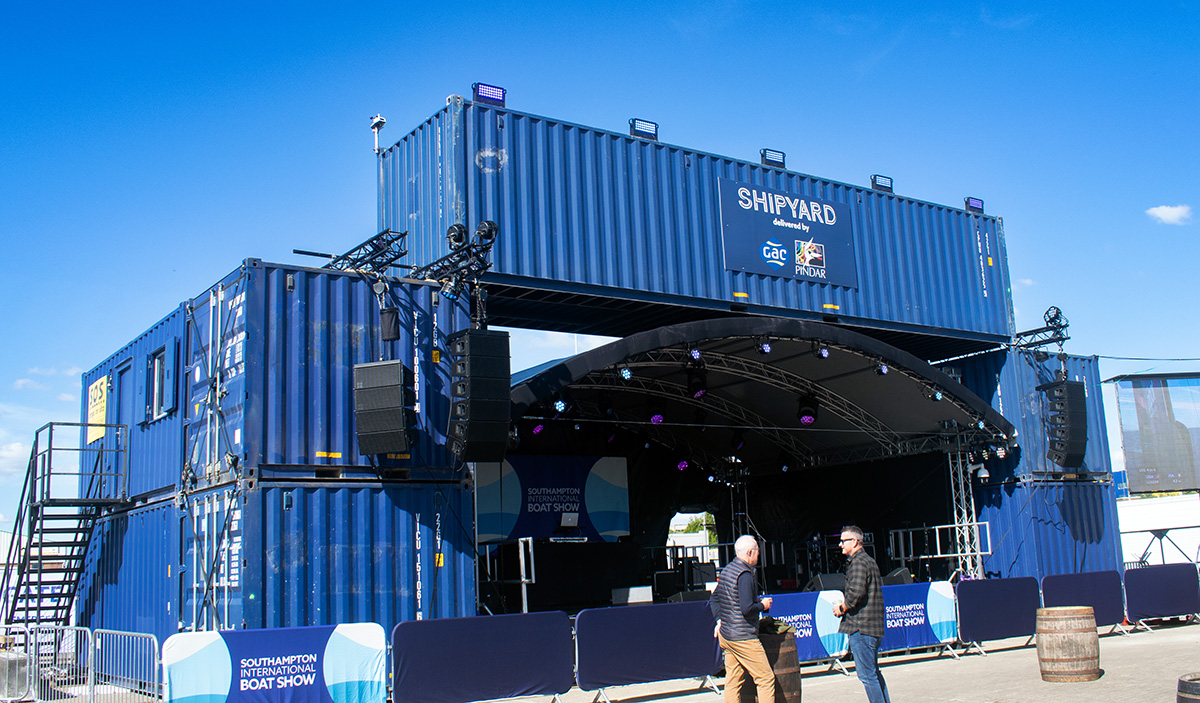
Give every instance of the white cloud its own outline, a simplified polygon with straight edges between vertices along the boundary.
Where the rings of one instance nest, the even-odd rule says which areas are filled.
[[[25,378],[15,380],[12,387],[17,390],[48,390],[48,387],[31,379]]]
[[[77,366],[70,366],[62,369],[54,368],[48,368],[34,367],[27,370],[29,374],[44,376],[51,376],[60,375],[68,377],[77,376],[81,375],[84,370]]]
[[[0,445],[0,477],[22,475],[27,471],[30,454],[30,447],[20,442],[14,442]]]
[[[1018,285],[1026,287],[1031,287],[1036,285],[1036,283],[1033,279],[1027,278],[1020,279],[1016,279],[1014,282]]]
[[[59,401],[70,402],[76,401],[79,399],[75,395],[68,393],[60,393],[57,397]]]
[[[1192,210],[1190,205],[1183,205],[1167,206],[1163,205],[1150,208],[1145,211],[1151,218],[1163,224],[1178,225],[1183,225],[1188,224],[1191,218]]]

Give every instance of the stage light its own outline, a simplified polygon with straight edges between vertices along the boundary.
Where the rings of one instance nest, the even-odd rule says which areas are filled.
[[[638,118],[631,118],[629,121],[630,136],[642,138],[654,141],[658,141],[658,124],[650,121]]]
[[[475,232],[475,238],[480,245],[485,245],[493,242],[498,234],[499,226],[494,222],[489,220],[485,220],[479,223]]]
[[[893,193],[893,179],[890,177],[878,174],[873,174],[871,177],[871,187],[876,190],[888,193]]]
[[[678,462],[678,463],[676,468],[680,471],[685,471],[689,466],[688,460],[682,460]]]
[[[888,365],[882,363],[878,363],[875,368],[875,373],[882,376],[888,374],[890,370]]]
[[[967,197],[964,199],[965,205],[965,209],[970,212],[980,213],[980,214],[984,213],[984,202],[982,199],[974,197]]]
[[[756,349],[759,354],[766,355],[771,353],[772,348],[769,340],[762,340],[756,344]]]
[[[660,424],[665,420],[664,416],[660,413],[654,413],[650,418],[650,422],[655,425]]]
[[[452,251],[458,251],[467,245],[469,241],[466,228],[461,224],[456,223],[449,227],[446,234],[447,244]]]
[[[688,353],[689,357],[693,360],[699,360],[701,357],[701,351],[697,348],[693,348],[695,347],[689,349]]]
[[[762,165],[781,169],[785,168],[785,160],[786,156],[784,152],[777,150],[764,148],[760,150],[760,157]]]
[[[789,470],[789,466],[787,464],[783,464],[781,467],[782,472],[786,472]]]
[[[580,423],[576,422],[575,424],[574,422],[573,428],[576,432],[577,431],[581,430],[581,426]]]
[[[536,435],[540,435],[545,429],[543,424],[539,423],[534,426],[532,430],[532,434]]]
[[[944,396],[942,391],[940,389],[932,388],[927,388],[924,393],[927,398],[932,401],[936,402],[942,400]]]
[[[694,399],[699,399],[705,396],[708,392],[707,385],[707,376],[706,372],[700,369],[686,369],[688,394]]]
[[[496,86],[480,83],[474,83],[472,86],[474,101],[499,107],[505,107],[506,95],[506,89]]]
[[[632,371],[629,367],[625,366],[621,367],[618,373],[620,378],[627,381],[631,379],[633,375]]]
[[[814,356],[821,359],[828,359],[830,355],[830,351],[829,348],[823,345],[814,345],[813,352]]]
[[[607,442],[608,443],[610,444],[614,442],[616,438],[616,434],[614,433],[608,437]]]
[[[566,403],[562,398],[554,400],[553,407],[555,411],[560,413],[565,411],[567,407]]]
[[[1001,445],[994,448],[995,454],[998,459],[1002,459],[1006,458],[1007,452],[1007,448]]]
[[[978,420],[976,424],[977,429],[982,430],[985,428],[985,422],[982,420]]]
[[[455,300],[458,296],[458,292],[457,287],[453,280],[447,280],[442,286],[439,293],[448,300]]]
[[[715,476],[711,475],[710,474],[707,478],[708,481],[711,482],[715,482]]]
[[[816,398],[809,396],[804,396],[799,399],[797,417],[802,425],[807,427],[813,425],[817,421],[818,415],[819,403]]]

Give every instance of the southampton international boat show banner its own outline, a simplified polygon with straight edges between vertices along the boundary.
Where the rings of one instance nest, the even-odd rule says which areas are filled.
[[[384,703],[386,692],[386,637],[382,626],[372,623],[330,626],[182,633],[169,637],[163,645],[164,699],[166,703],[373,703]]]

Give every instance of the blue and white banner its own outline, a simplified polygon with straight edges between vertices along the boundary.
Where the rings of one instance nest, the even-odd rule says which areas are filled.
[[[722,239],[726,269],[856,288],[857,276],[850,207],[840,202],[805,196],[728,179],[718,179]]]
[[[819,661],[843,656],[848,651],[848,637],[837,632],[841,619],[833,615],[833,606],[845,599],[840,591],[806,592],[774,595],[769,616],[794,626],[799,661]]]
[[[571,537],[613,542],[630,534],[627,463],[625,457],[521,456],[514,455],[501,463],[480,463],[476,465],[477,516],[478,538],[480,542],[496,542],[528,536],[536,538]]]
[[[886,624],[885,634],[880,646],[880,651],[891,651],[933,646],[957,640],[958,632],[953,586],[948,582],[934,582],[887,586],[883,587]]]
[[[168,703],[384,703],[386,691],[386,638],[382,627],[373,623],[312,627],[189,633],[170,636],[163,645],[164,700]]]

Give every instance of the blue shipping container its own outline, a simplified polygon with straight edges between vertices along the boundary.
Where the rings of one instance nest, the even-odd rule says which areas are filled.
[[[554,290],[553,297],[590,296],[590,300],[638,301],[728,313],[731,309],[809,319],[834,319],[845,324],[982,341],[1006,341],[1013,329],[1003,229],[998,218],[642,139],[453,99],[448,105],[381,155],[384,183],[380,198],[380,226],[409,232],[413,262],[424,265],[447,253],[444,233],[450,224],[495,220],[500,228],[488,281],[499,323],[593,332],[599,314],[578,316],[579,298],[571,301],[575,311],[554,311],[551,297],[528,296],[530,290]],[[649,324],[633,315],[603,332],[622,335]],[[766,235],[752,233],[749,215],[762,216]],[[815,239],[825,224],[838,231],[824,244]],[[834,264],[844,267],[834,281]]]

